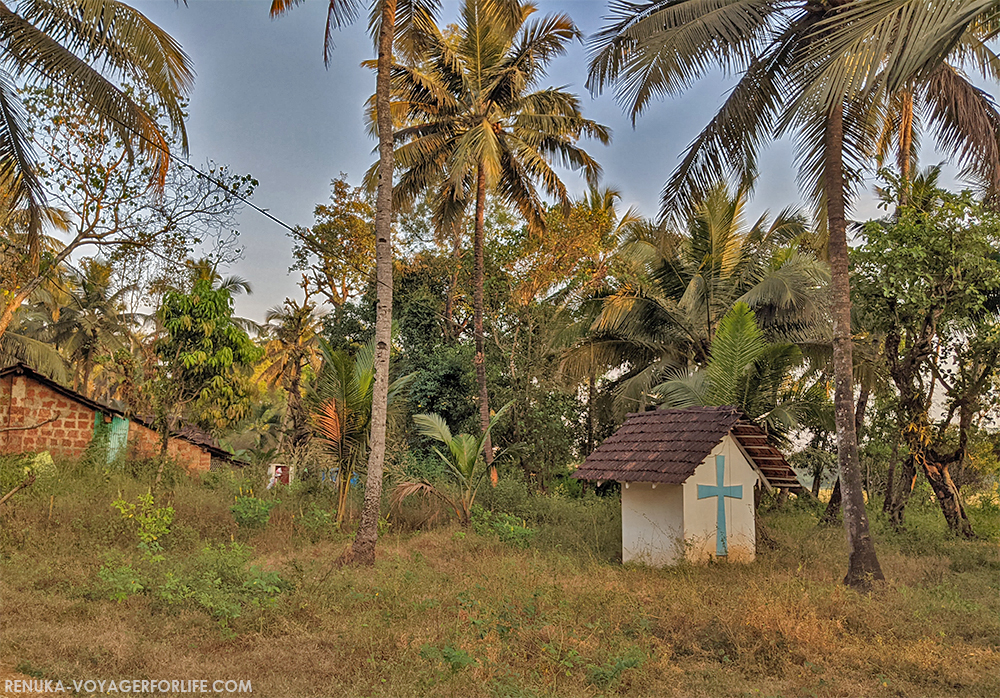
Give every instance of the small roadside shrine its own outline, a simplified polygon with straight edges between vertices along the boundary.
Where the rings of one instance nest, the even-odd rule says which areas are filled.
[[[623,425],[597,448],[573,474],[574,478],[592,481],[619,481],[622,485],[622,562],[635,561],[657,566],[673,564],[684,558],[696,563],[715,558],[749,562],[754,558],[756,545],[755,488],[801,490],[801,485],[782,454],[768,442],[765,433],[733,406],[656,410],[628,415]]]

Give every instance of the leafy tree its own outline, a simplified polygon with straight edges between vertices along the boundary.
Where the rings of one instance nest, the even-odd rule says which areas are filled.
[[[293,263],[288,271],[302,271],[307,292],[322,293],[328,302],[337,308],[359,296],[373,268],[374,246],[374,208],[368,195],[360,188],[351,187],[342,173],[339,178],[331,183],[332,191],[329,204],[316,205],[314,212],[315,222],[311,228],[296,227],[294,234]]]
[[[467,0],[461,5],[459,22],[453,34],[444,34],[430,26],[418,62],[394,67],[398,108],[406,125],[396,132],[397,158],[403,170],[394,196],[404,206],[429,187],[439,187],[438,223],[446,229],[465,210],[467,200],[475,200],[473,303],[480,418],[484,433],[490,420],[484,345],[484,218],[487,192],[496,192],[503,202],[515,206],[536,234],[545,229],[545,211],[537,191],[540,187],[567,207],[569,203],[564,184],[549,163],[553,160],[585,172],[590,182],[595,184],[601,168],[577,143],[581,137],[593,137],[606,144],[610,138],[608,129],[582,116],[577,96],[558,88],[535,89],[551,59],[561,54],[580,33],[567,15],[551,15],[529,22],[536,8],[529,4]],[[492,448],[487,436],[486,460],[492,463]]]
[[[1000,306],[1000,262],[995,251],[1000,233],[1000,219],[968,194],[952,195],[936,187],[936,169],[910,182],[893,179],[888,192],[897,203],[902,189],[908,190],[907,204],[898,207],[894,216],[865,225],[865,244],[855,253],[855,284],[857,297],[885,334],[885,360],[898,396],[898,408],[908,455],[903,464],[903,485],[895,490],[889,514],[899,524],[917,471],[921,469],[933,489],[951,531],[970,537],[974,535],[949,468],[965,460],[973,419],[981,408],[980,397],[989,391],[1000,354],[997,332],[997,311]],[[930,413],[936,383],[945,387],[949,405],[944,419],[934,425]],[[959,436],[957,448],[946,435],[954,417],[959,416]]]
[[[189,293],[174,291],[167,292],[156,315],[165,334],[156,342],[155,350],[159,365],[152,393],[157,422],[161,435],[161,449],[165,451],[170,431],[175,429],[180,416],[194,406],[197,420],[203,425],[219,429],[244,417],[249,410],[245,381],[240,380],[239,370],[260,360],[262,352],[232,319],[233,305],[231,291],[221,288],[213,288],[210,280],[203,279],[196,282]]]
[[[162,185],[169,163],[169,145],[162,126],[152,112],[116,84],[123,79],[133,81],[147,91],[153,104],[161,109],[170,127],[186,149],[181,99],[194,81],[188,57],[170,36],[133,8],[117,0],[67,0],[57,3],[40,0],[26,0],[13,9],[0,3],[0,115],[0,173],[15,205],[28,213],[25,286],[7,301],[0,316],[0,337],[7,330],[13,312],[31,292],[39,271],[41,225],[45,214],[45,197],[34,157],[23,106],[17,93],[18,80],[54,88],[113,132],[117,140],[125,145],[130,157],[137,152],[152,165],[152,182]]]
[[[205,250],[218,262],[234,261],[242,253],[236,244],[235,220],[244,199],[252,194],[257,182],[248,175],[236,175],[223,166],[208,163],[206,178],[172,159],[156,188],[149,181],[155,173],[150,164],[130,158],[130,151],[113,130],[80,104],[53,89],[27,91],[25,98],[29,119],[41,156],[36,166],[37,174],[65,221],[68,242],[40,246],[37,265],[20,266],[17,273],[2,279],[6,302],[26,298],[55,278],[66,261],[81,248],[95,247],[112,266],[115,285],[132,289],[123,297],[130,310],[142,305],[158,306],[159,294],[167,285],[176,285],[185,263],[196,248]],[[128,92],[157,119],[166,123],[167,115],[138,90]],[[168,146],[179,147],[174,138],[165,136]]]

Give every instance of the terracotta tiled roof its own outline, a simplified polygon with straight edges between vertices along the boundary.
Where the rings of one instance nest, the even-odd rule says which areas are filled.
[[[728,434],[732,434],[769,486],[796,489],[802,487],[782,454],[768,442],[763,431],[744,417],[738,408],[730,406],[718,407],[697,407],[680,410],[665,409],[629,414],[621,427],[598,447],[573,474],[574,478],[588,480],[607,480],[680,484],[686,481],[714,448]]]

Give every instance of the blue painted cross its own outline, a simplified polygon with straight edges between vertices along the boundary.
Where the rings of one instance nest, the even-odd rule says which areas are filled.
[[[698,500],[717,496],[717,556],[726,556],[728,552],[726,519],[724,497],[742,499],[742,485],[724,487],[725,456],[721,455],[716,455],[716,485],[698,485],[697,496]]]

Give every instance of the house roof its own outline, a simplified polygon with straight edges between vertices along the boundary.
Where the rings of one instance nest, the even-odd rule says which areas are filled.
[[[576,479],[681,484],[687,480],[710,453],[727,435],[731,435],[770,488],[800,489],[801,485],[781,452],[769,443],[764,432],[744,416],[736,406],[718,407],[694,407],[686,409],[662,409],[629,414],[622,426],[596,449],[572,475]]]
[[[58,382],[23,363],[18,362],[0,368],[0,379],[13,375],[25,375],[59,393],[93,410],[123,418],[128,418],[150,429],[154,429],[151,419],[133,416],[129,417],[122,410],[111,405],[94,400]],[[171,434],[171,436],[191,443],[218,457],[237,462],[233,454],[221,448],[212,436],[194,427],[185,425],[176,433]]]

